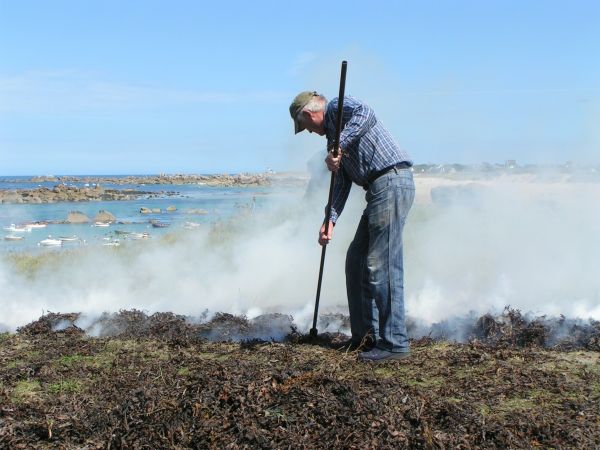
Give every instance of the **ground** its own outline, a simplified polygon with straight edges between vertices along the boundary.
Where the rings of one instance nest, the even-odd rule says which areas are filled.
[[[109,337],[90,337],[74,326],[56,327],[59,317],[46,316],[13,334],[0,334],[0,445],[4,448],[444,448],[594,448],[600,447],[600,352],[581,349],[568,351],[543,348],[535,345],[519,346],[505,342],[485,343],[475,340],[462,344],[423,339],[412,342],[412,355],[409,359],[374,365],[357,361],[357,353],[333,349],[340,336],[324,335],[317,340],[292,332],[286,342],[208,342],[194,326],[184,324],[176,315],[164,314],[140,327],[121,327],[122,332]]]

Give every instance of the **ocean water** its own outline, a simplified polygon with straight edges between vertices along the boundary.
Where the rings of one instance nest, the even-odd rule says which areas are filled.
[[[299,194],[291,189],[273,189],[269,187],[214,187],[203,185],[174,185],[170,184],[158,185],[111,185],[103,182],[102,186],[107,189],[134,189],[158,193],[162,191],[177,194],[152,198],[143,198],[127,201],[64,202],[38,204],[0,204],[0,224],[1,229],[0,251],[16,252],[37,250],[43,252],[51,249],[38,246],[40,241],[49,237],[55,238],[76,236],[81,240],[73,243],[63,242],[62,248],[71,248],[77,245],[102,245],[118,240],[121,245],[129,238],[122,232],[147,233],[153,238],[183,228],[190,222],[199,226],[207,225],[226,220],[244,211],[264,208],[269,198]],[[50,223],[44,228],[34,229],[30,232],[20,233],[11,232],[4,229],[12,224],[21,224],[33,222],[56,222],[65,221],[70,211],[79,211],[85,214],[92,220],[101,209],[110,212],[117,218],[117,222],[107,227],[94,227],[92,222],[87,224],[72,224]],[[33,183],[28,181],[31,177],[0,177],[0,189],[32,189],[40,186],[53,188],[56,182]],[[161,210],[161,214],[140,214],[141,207]],[[24,236],[24,240],[16,241],[3,240],[6,235],[15,235]],[[151,221],[156,221],[168,224],[166,228],[153,228]],[[166,209],[172,205],[177,211],[167,213]],[[206,214],[196,214],[192,210],[205,210]],[[83,187],[84,183],[73,183],[72,185]]]

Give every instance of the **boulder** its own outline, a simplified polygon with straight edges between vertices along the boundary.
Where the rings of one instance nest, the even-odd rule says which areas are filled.
[[[96,216],[94,218],[94,222],[101,222],[105,223],[114,222],[116,221],[116,217],[111,213],[107,211],[103,210],[100,210]]]
[[[168,206],[166,209],[167,212],[173,212],[177,211],[177,208],[174,206]]]
[[[0,194],[4,194],[2,196],[2,203],[23,203],[23,197],[19,194],[16,192],[12,191],[8,191],[6,192],[0,192]]]
[[[66,221],[68,223],[78,224],[79,223],[86,223],[90,222],[90,220],[88,216],[83,213],[79,211],[70,211],[68,215]]]
[[[152,213],[160,214],[161,213],[161,209],[159,208],[154,208],[150,211],[152,211]]]

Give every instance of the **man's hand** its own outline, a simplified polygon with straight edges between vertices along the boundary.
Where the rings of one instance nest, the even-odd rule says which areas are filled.
[[[332,221],[330,221],[329,224],[328,234],[326,236],[325,233],[325,224],[324,222],[322,226],[319,233],[319,239],[318,241],[321,246],[326,245],[327,245],[332,238],[334,225]]]
[[[341,149],[338,149],[338,155],[336,158],[333,153],[334,152],[329,152],[325,160],[325,162],[327,166],[330,171],[335,172],[339,169],[341,163],[342,153]]]

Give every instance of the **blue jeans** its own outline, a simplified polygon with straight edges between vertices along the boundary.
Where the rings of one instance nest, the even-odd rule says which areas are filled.
[[[411,169],[394,169],[380,177],[371,184],[366,194],[367,205],[360,220],[355,236],[347,251],[346,264],[346,282],[352,337],[355,342],[359,342],[367,335],[372,335],[376,340],[378,348],[394,352],[408,352],[409,348],[405,322],[404,301],[404,286],[402,233],[406,218],[414,200],[415,190]]]

